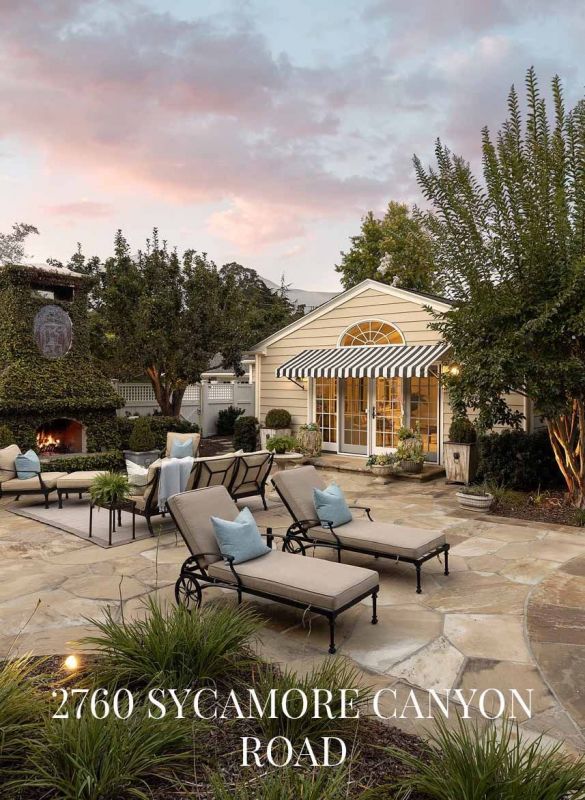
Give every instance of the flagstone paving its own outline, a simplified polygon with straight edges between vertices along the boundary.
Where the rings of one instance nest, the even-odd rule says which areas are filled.
[[[444,531],[451,546],[450,575],[445,577],[441,563],[431,561],[423,567],[423,594],[415,594],[414,570],[410,565],[354,554],[344,554],[344,561],[374,568],[380,573],[379,625],[371,626],[367,599],[338,619],[338,650],[356,665],[368,685],[391,690],[383,702],[386,709],[396,705],[393,696],[407,698],[413,687],[422,699],[430,688],[442,694],[459,688],[467,699],[488,689],[532,691],[532,718],[516,707],[523,729],[531,734],[546,733],[552,738],[565,740],[570,748],[585,752],[585,532],[560,526],[474,515],[457,507],[453,488],[440,481],[430,484],[373,484],[369,475],[326,471],[325,478],[338,480],[350,501],[372,506],[374,519]],[[12,514],[0,505],[0,657],[20,652],[69,653],[75,640],[90,631],[87,618],[102,618],[107,604],[118,619],[129,619],[143,612],[144,599],[155,591],[163,599],[173,600],[173,585],[187,550],[175,533],[106,550],[54,528]],[[325,619],[265,601],[253,603],[266,621],[260,645],[263,656],[303,672],[327,658],[328,628]],[[284,532],[289,522],[287,512],[273,494],[267,512],[254,497],[248,502],[260,525],[270,525]],[[422,722],[411,717],[391,721],[420,734]],[[497,697],[492,693],[484,703],[489,714],[497,708]],[[215,589],[205,592],[210,596],[234,597]],[[470,716],[478,714],[472,699]]]

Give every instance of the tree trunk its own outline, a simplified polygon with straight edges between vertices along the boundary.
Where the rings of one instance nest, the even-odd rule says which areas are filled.
[[[164,416],[180,417],[181,408],[184,394],[188,384],[184,380],[167,381],[156,367],[147,367],[146,371],[152,386],[156,400]]]
[[[585,508],[585,403],[581,400],[574,399],[570,414],[562,415],[547,421],[548,433],[556,460],[565,481],[571,502],[578,508]]]

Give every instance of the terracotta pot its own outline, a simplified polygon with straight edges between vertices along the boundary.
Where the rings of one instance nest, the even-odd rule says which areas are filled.
[[[400,463],[400,467],[403,472],[411,474],[418,474],[422,473],[423,469],[423,462],[411,460],[401,460]]]
[[[461,507],[474,511],[488,511],[494,500],[493,495],[489,494],[483,495],[474,495],[461,492],[457,492],[456,495],[458,501]]]

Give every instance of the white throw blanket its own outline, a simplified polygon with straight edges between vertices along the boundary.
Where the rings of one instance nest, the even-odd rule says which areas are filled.
[[[163,458],[161,466],[158,496],[159,510],[164,512],[168,498],[177,493],[185,491],[189,477],[194,461],[194,457],[186,457],[182,458]]]

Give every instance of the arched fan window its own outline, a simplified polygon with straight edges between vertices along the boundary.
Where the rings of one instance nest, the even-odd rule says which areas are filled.
[[[402,335],[399,330],[389,323],[377,320],[366,320],[352,326],[341,336],[340,346],[399,345],[404,344],[404,340]]]

